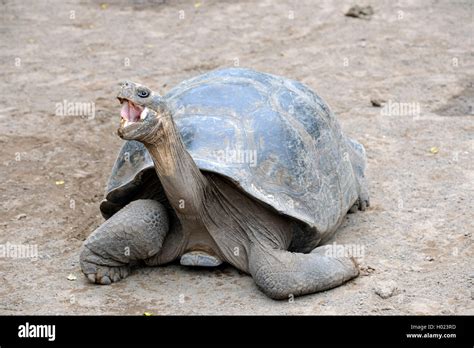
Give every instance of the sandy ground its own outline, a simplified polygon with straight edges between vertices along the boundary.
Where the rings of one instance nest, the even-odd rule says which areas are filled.
[[[473,13],[472,1],[431,1],[413,0],[372,2],[375,14],[368,20],[343,16],[354,1],[151,1],[116,1],[105,4],[95,1],[0,1],[0,94],[0,244],[37,245],[38,258],[0,258],[0,314],[141,314],[146,311],[156,314],[474,314],[473,222],[473,131],[474,67],[472,55]],[[176,265],[140,269],[125,281],[107,287],[88,284],[78,265],[79,249],[84,239],[103,222],[99,209],[106,182],[122,140],[115,135],[119,119],[119,105],[115,98],[117,83],[124,78],[143,83],[163,93],[182,80],[213,69],[238,65],[301,80],[320,94],[331,106],[346,133],[364,144],[367,149],[372,207],[366,212],[349,216],[332,242],[363,245],[366,256],[360,259],[362,276],[334,290],[281,302],[273,301],[258,291],[251,278],[227,266],[212,270],[195,270]],[[93,115],[61,116],[57,105],[65,102],[94,104]],[[392,105],[392,110],[371,106],[371,98],[384,99]],[[402,102],[411,107],[398,113],[396,109]],[[70,273],[78,279],[67,280]]]

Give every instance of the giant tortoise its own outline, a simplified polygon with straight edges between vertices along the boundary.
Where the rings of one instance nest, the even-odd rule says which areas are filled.
[[[331,246],[323,245],[332,236],[348,212],[364,209],[370,204],[365,176],[366,156],[362,145],[344,135],[335,117],[325,102],[304,84],[285,78],[242,68],[230,68],[210,72],[184,81],[163,96],[142,85],[131,82],[121,82],[118,98],[122,106],[119,136],[126,140],[114,165],[100,209],[107,220],[90,235],[83,245],[80,257],[82,270],[91,282],[106,284],[122,280],[136,264],[163,265],[179,259],[183,266],[215,266],[226,262],[251,275],[259,288],[271,298],[280,299],[317,292],[335,287],[357,276],[359,272],[354,258],[329,253]]]

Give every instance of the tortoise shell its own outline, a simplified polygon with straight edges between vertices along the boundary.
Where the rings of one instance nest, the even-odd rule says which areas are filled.
[[[354,145],[362,146],[345,137],[335,117],[325,102],[309,88],[301,83],[286,78],[242,68],[231,68],[209,72],[182,82],[164,96],[187,150],[203,173],[212,172],[224,176],[249,195],[280,213],[304,223],[310,232],[326,233],[335,230],[358,197],[358,189],[354,171],[349,154]],[[132,200],[142,198],[150,190],[142,190],[152,182],[156,192],[161,189],[151,158],[143,144],[135,141],[127,141],[121,149],[114,166],[106,190],[106,198],[101,205],[101,211],[106,218]],[[163,200],[167,199],[161,191]]]

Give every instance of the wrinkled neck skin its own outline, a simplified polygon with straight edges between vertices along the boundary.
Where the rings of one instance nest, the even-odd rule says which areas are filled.
[[[164,109],[159,111],[160,121],[143,141],[154,162],[156,172],[166,193],[168,199],[175,212],[181,215],[192,216],[197,217],[201,209],[202,201],[205,196],[205,189],[208,184],[207,180],[201,172],[190,155],[187,151],[171,115],[170,110]]]

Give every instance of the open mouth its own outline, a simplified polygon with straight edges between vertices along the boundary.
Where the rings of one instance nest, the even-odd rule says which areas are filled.
[[[123,128],[139,122],[146,118],[147,113],[147,109],[135,104],[131,101],[126,99],[118,98],[122,106],[120,114],[121,118],[120,126]]]

